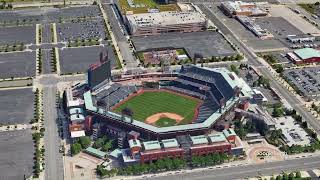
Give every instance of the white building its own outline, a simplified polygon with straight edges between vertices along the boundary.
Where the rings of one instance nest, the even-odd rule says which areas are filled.
[[[135,14],[131,14],[126,16],[126,22],[129,28],[131,35],[135,36],[148,35],[152,35],[171,32],[195,32],[204,30],[207,26],[207,22],[206,18],[202,16],[199,12],[194,11],[182,12],[178,12],[168,11],[170,12],[149,13]]]

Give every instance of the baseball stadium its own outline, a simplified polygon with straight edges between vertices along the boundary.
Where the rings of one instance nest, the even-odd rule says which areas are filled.
[[[224,68],[214,68],[198,67],[194,65],[184,65],[178,72],[164,73],[148,73],[137,75],[130,75],[114,78],[110,81],[97,89],[85,91],[83,95],[84,106],[88,114],[93,116],[97,119],[115,127],[125,130],[133,130],[140,132],[141,136],[147,139],[158,139],[171,138],[181,134],[185,134],[198,135],[210,132],[214,124],[230,113],[239,101],[240,97],[246,94],[242,91],[247,85],[236,74]]]

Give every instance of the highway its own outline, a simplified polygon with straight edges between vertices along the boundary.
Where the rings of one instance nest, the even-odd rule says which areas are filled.
[[[144,179],[163,180],[211,180],[215,179],[220,180],[227,180],[245,178],[258,176],[278,174],[283,172],[290,172],[300,170],[311,170],[319,168],[320,162],[320,157],[319,156],[315,157],[310,157],[299,159],[294,159],[285,161],[281,161],[266,163],[255,165],[229,167],[208,169],[201,171],[193,171],[189,173],[184,172],[179,174],[175,174],[157,177],[146,178]]]
[[[61,143],[60,138],[58,132],[58,127],[56,123],[57,116],[56,103],[56,86],[52,85],[43,87],[43,102],[44,120],[45,134],[44,132],[45,154],[45,180],[63,180],[64,174],[63,162],[61,153],[59,153],[59,148]]]
[[[198,4],[199,7],[207,17],[208,18],[219,28],[221,32],[227,36],[228,38],[232,39],[232,42],[237,45],[242,53],[248,58],[248,63],[251,65],[258,67],[258,68],[262,75],[270,79],[270,85],[275,88],[282,97],[303,117],[304,121],[305,120],[311,125],[318,134],[320,134],[320,122],[314,118],[312,114],[308,112],[308,111],[305,107],[295,96],[295,95],[290,92],[281,84],[275,79],[271,72],[267,67],[263,67],[263,64],[258,60],[256,55],[232,33],[230,29],[223,24],[214,14],[211,9],[210,9],[206,6],[202,4]]]

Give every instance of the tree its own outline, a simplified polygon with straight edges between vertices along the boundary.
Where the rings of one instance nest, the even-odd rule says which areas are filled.
[[[276,178],[276,180],[282,180],[282,176],[280,175],[279,174]]]
[[[232,64],[230,66],[231,71],[232,71],[238,75],[239,73],[238,67],[236,65]]]
[[[297,178],[301,178],[301,172],[299,171],[297,171],[295,177]]]
[[[80,143],[82,148],[85,149],[90,146],[91,142],[91,140],[88,136],[84,136],[79,138],[79,143]]]
[[[113,141],[111,140],[110,140],[108,141],[103,145],[101,150],[105,152],[106,152],[113,147],[112,146]]]
[[[104,144],[104,139],[103,138],[99,138],[94,142],[93,147],[97,149],[102,147]]]
[[[282,107],[278,108],[274,108],[272,115],[275,117],[280,117],[284,115],[284,111]]]
[[[288,178],[290,179],[288,180],[294,180],[294,176],[295,178],[294,173],[290,172],[292,173],[290,173]]]
[[[75,143],[71,145],[71,154],[74,155],[78,154],[82,149],[81,144],[77,143]]]

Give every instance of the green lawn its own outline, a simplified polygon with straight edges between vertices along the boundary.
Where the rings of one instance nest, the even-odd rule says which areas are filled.
[[[158,92],[145,92],[136,96],[130,99],[126,102],[118,107],[113,111],[120,113],[122,109],[126,107],[130,108],[133,112],[133,117],[135,120],[144,121],[148,117],[154,114],[162,112],[166,112],[175,113],[180,115],[185,118],[178,124],[188,124],[192,122],[197,105],[202,102],[200,100],[192,99],[182,96],[167,92],[160,91]]]
[[[130,7],[127,1],[128,0],[119,0],[119,3],[121,7],[122,12],[124,13],[127,11],[133,11],[134,14],[144,13],[148,13],[148,9],[158,9],[161,11],[180,11],[180,8],[175,4],[162,5],[158,4],[155,0],[134,0],[132,1],[136,4],[143,4],[146,6],[144,7]]]
[[[160,127],[167,127],[172,126],[176,124],[176,120],[168,118],[163,118],[159,119],[159,120],[155,122],[155,126],[156,125]]]
[[[298,5],[307,11],[312,14],[315,14],[315,10],[316,6],[313,4],[298,4]]]

